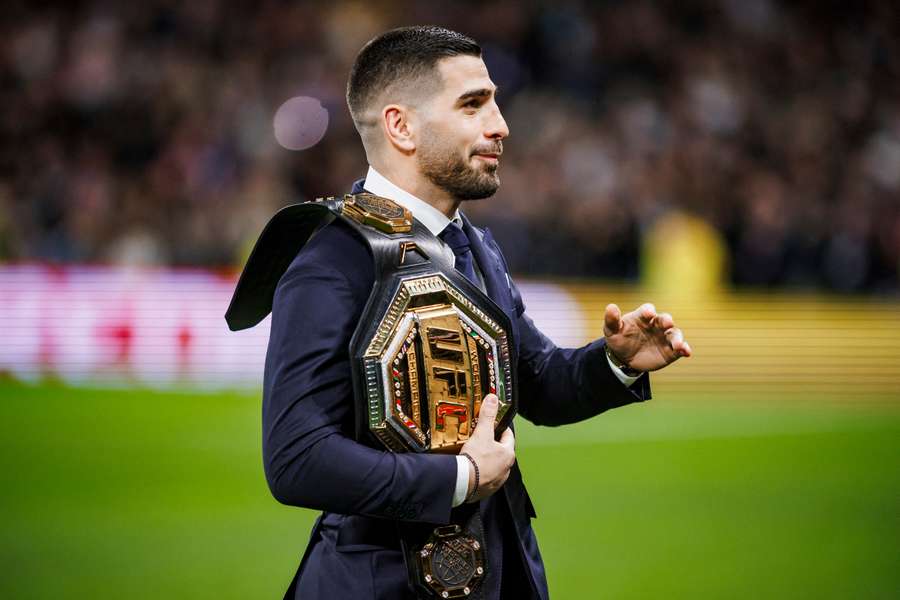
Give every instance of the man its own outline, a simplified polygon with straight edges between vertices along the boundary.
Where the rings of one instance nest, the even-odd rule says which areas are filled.
[[[415,598],[401,548],[402,523],[446,524],[461,504],[474,505],[483,522],[487,568],[477,596],[485,598],[548,598],[546,579],[530,520],[535,515],[514,456],[514,433],[508,429],[495,439],[496,396],[486,396],[475,432],[461,449],[469,458],[444,454],[395,453],[361,444],[354,437],[354,403],[348,346],[373,287],[375,270],[369,249],[352,228],[337,219],[314,235],[292,261],[276,287],[264,385],[264,457],[267,479],[274,496],[283,503],[322,510],[297,573],[285,598]],[[612,408],[651,397],[647,373],[692,352],[670,316],[647,304],[624,316],[614,304],[606,307],[604,338],[578,349],[559,349],[533,325],[497,245],[486,231],[476,229],[459,209],[462,202],[491,197],[499,187],[498,169],[508,128],[495,101],[495,87],[482,60],[479,45],[463,35],[433,26],[392,30],[370,41],[361,51],[350,74],[346,98],[370,165],[366,178],[354,184],[353,193],[366,191],[398,203],[454,250],[455,267],[490,296],[512,321],[511,357],[517,364],[519,413],[534,423],[552,425],[576,422]]]

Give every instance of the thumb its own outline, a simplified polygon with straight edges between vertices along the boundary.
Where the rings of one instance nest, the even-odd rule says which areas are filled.
[[[604,319],[604,336],[610,336],[619,333],[621,326],[621,311],[616,304],[608,304],[605,310]]]
[[[499,402],[498,397],[494,394],[488,394],[483,400],[480,409],[477,423],[474,434],[493,439],[494,435],[494,425],[498,410],[498,406]]]

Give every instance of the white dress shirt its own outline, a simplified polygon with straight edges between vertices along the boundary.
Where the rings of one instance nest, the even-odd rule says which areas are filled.
[[[408,209],[416,219],[420,221],[433,235],[438,236],[451,222],[462,229],[462,221],[458,208],[451,219],[428,203],[407,192],[380,174],[375,168],[370,166],[365,179],[364,189],[371,193],[394,201]],[[457,456],[457,476],[452,503],[453,507],[459,506],[465,499],[467,493],[470,467],[468,459],[462,456]],[[631,385],[639,378],[626,375],[611,362],[608,363],[619,380],[627,386]],[[473,260],[480,287],[484,290],[483,277],[477,262]]]

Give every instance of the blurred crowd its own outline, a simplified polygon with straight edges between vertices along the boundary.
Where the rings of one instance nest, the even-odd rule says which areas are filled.
[[[728,251],[728,276],[733,284],[897,293],[900,268],[900,17],[892,2],[778,2],[771,0],[552,2],[318,2],[194,0],[139,2],[5,3],[0,51],[0,259],[8,261],[88,262],[225,267],[238,265],[268,217],[284,204],[344,192],[365,172],[366,160],[344,104],[345,77],[358,49],[376,33],[402,24],[435,23],[465,32],[480,42],[511,131],[501,168],[502,188],[496,197],[464,207],[477,223],[488,225],[503,248],[513,271],[520,274],[637,279],[642,235],[660,217],[678,210],[705,220],[719,233]],[[273,134],[273,114],[287,99],[299,96],[315,97],[327,111],[328,125],[319,143],[299,152],[280,147]]]

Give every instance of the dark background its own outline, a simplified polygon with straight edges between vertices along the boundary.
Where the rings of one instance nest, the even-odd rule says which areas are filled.
[[[711,224],[727,246],[727,274],[733,284],[896,294],[900,251],[900,19],[892,2],[794,2],[719,0],[680,2],[236,2],[5,2],[0,52],[0,259],[11,261],[122,263],[237,267],[269,215],[284,204],[343,192],[366,171],[365,158],[342,99],[349,66],[362,44],[380,31],[403,24],[436,23],[470,34],[481,43],[511,131],[501,171],[503,186],[496,197],[466,208],[477,222],[490,226],[517,274],[637,280],[643,232],[661,216],[682,210]],[[273,114],[286,99],[300,95],[319,98],[331,118],[321,142],[302,152],[280,148],[272,135]]]

